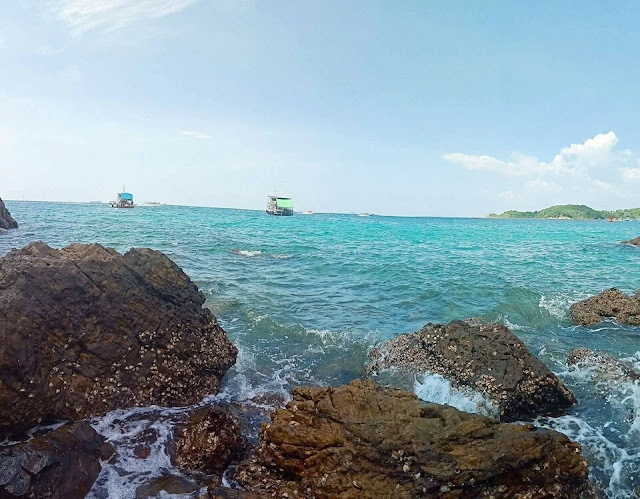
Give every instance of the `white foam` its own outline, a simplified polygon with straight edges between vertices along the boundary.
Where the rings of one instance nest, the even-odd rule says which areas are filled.
[[[102,470],[87,497],[88,499],[100,497],[106,492],[109,498],[126,499],[133,499],[137,487],[152,478],[161,476],[169,470],[174,474],[180,473],[173,467],[166,448],[167,443],[173,434],[176,418],[189,409],[185,408],[165,408],[151,406],[149,407],[113,411],[90,421],[94,429],[114,445],[115,455],[107,462],[102,463]],[[134,450],[143,431],[155,430],[157,438],[149,444],[150,454],[145,460],[135,456]]]
[[[238,255],[249,257],[254,257],[262,254],[262,251],[258,250],[249,250],[237,249],[237,248],[232,250],[232,253]]]
[[[289,259],[293,257],[293,255],[289,254],[272,254],[271,257],[275,259]]]
[[[629,485],[628,475],[636,472],[640,463],[640,449],[630,451],[625,447],[618,446],[604,435],[604,431],[609,425],[605,425],[602,429],[594,428],[581,418],[571,415],[556,418],[542,418],[534,422],[539,426],[553,429],[565,434],[572,440],[579,442],[582,446],[582,453],[589,463],[591,479],[595,481],[608,497],[614,499],[621,499],[635,496],[635,491]],[[594,473],[595,469],[601,473]]]
[[[425,373],[421,378],[417,377],[414,380],[414,393],[421,399],[430,402],[449,405],[462,411],[495,417],[498,415],[497,409],[482,393],[469,389],[458,389],[453,387],[450,381],[440,375],[436,374]]]

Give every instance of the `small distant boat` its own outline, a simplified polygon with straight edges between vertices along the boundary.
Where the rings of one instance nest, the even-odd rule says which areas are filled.
[[[133,197],[132,193],[125,192],[124,193],[125,189],[123,185],[123,192],[117,193],[117,201],[109,201],[109,206],[113,208],[134,208]]]
[[[304,212],[300,212],[300,214],[305,215],[313,215],[316,213],[312,211],[302,211]]]
[[[271,215],[280,216],[293,216],[294,213],[293,208],[293,202],[292,198],[273,196],[268,196],[268,200],[266,212]]]
[[[363,217],[369,217],[373,215],[369,213],[361,213],[359,214],[358,215],[358,216]]]

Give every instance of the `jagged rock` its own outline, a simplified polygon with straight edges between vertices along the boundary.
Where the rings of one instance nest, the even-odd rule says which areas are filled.
[[[91,488],[101,469],[101,460],[107,460],[114,449],[86,422],[81,422],[64,426],[27,442],[3,449],[0,453],[0,497],[19,497],[43,499],[50,498],[70,499],[77,498],[84,498]]]
[[[135,497],[141,499],[164,497],[174,495],[178,495],[183,497],[187,494],[191,496],[200,489],[200,486],[186,478],[178,475],[166,475],[153,478],[137,487],[135,491]]]
[[[242,434],[242,428],[237,418],[227,410],[216,406],[197,410],[190,414],[187,421],[178,425],[175,440],[175,462],[179,467],[208,474],[222,474],[232,462],[241,460],[245,455],[249,445],[247,440]]]
[[[635,238],[627,241],[623,241],[622,244],[627,244],[636,246],[640,247],[640,236],[639,236]]]
[[[40,242],[12,252],[0,259],[0,408],[0,427],[30,426],[49,419],[80,419],[118,408],[149,405],[176,406],[191,405],[218,391],[221,379],[229,367],[234,364],[237,351],[208,309],[202,308],[205,298],[185,273],[162,253],[148,249],[133,249],[122,255],[112,249],[97,245],[74,244],[58,251]]]
[[[6,207],[1,198],[0,201],[0,229],[7,229],[5,230],[11,229],[19,227],[16,221],[15,221]]]
[[[597,324],[608,318],[614,319],[619,323],[637,326],[640,325],[640,292],[633,296],[626,295],[616,288],[611,288],[597,295],[582,301],[577,302],[571,305],[570,310],[570,315],[573,322],[578,325],[587,326]]]
[[[532,418],[541,415],[558,413],[574,404],[576,400],[573,394],[544,364],[528,351],[525,345],[503,325],[497,324],[487,325],[476,321],[470,322],[454,321],[446,325],[428,324],[418,332],[400,335],[371,350],[369,370],[374,373],[391,368],[416,374],[426,372],[440,375],[451,381],[454,386],[460,388],[465,387],[480,392],[495,405],[502,421],[512,421]]]
[[[594,368],[594,376],[597,382],[606,380],[619,382],[624,381],[633,382],[640,379],[640,372],[634,367],[632,363],[623,361],[609,354],[598,352],[585,348],[578,348],[570,351],[567,362],[567,366],[582,366]]]
[[[448,406],[423,403],[412,393],[357,380],[348,385],[335,388],[294,388],[292,401],[271,416],[271,423],[262,425],[259,443],[253,456],[237,468],[234,477],[244,490],[273,497],[333,498],[337,497],[390,498],[431,497],[446,498],[479,497],[581,498],[594,497],[588,477],[587,464],[580,454],[580,446],[562,434],[528,425],[502,423],[487,417],[465,413]]]

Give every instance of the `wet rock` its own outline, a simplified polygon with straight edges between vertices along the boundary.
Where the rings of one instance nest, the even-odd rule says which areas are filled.
[[[573,322],[578,325],[587,326],[599,323],[606,319],[614,319],[619,323],[637,326],[640,326],[640,292],[633,296],[626,295],[616,288],[612,288],[597,295],[582,301],[573,304],[570,308],[570,315]]]
[[[592,368],[594,377],[597,382],[602,381],[633,382],[640,379],[640,371],[637,370],[632,363],[621,360],[609,354],[595,351],[585,348],[578,348],[570,351],[567,362],[567,366],[575,366]]]
[[[0,201],[0,229],[4,229],[6,230],[11,229],[19,227],[16,221],[15,221],[6,207],[1,198]]]
[[[588,480],[587,464],[580,454],[580,446],[558,432],[540,429],[530,425],[500,423],[494,419],[462,412],[448,406],[422,403],[413,393],[357,380],[348,385],[335,388],[298,388],[293,391],[293,398],[285,408],[272,414],[270,423],[263,425],[255,454],[236,469],[235,478],[245,491],[277,497],[350,497],[381,498],[435,497],[446,498],[475,497],[545,497],[568,498],[593,497],[593,490]]]
[[[237,462],[243,458],[250,445],[242,434],[242,428],[237,418],[227,410],[216,406],[198,410],[190,414],[188,420],[177,427],[175,442],[175,459],[176,465],[182,468],[207,474],[222,474],[232,462]]]
[[[622,244],[627,244],[636,246],[640,247],[640,236],[639,236],[635,238],[627,241],[623,241]]]
[[[123,255],[97,244],[88,245],[74,244],[58,251],[42,243],[33,243],[20,250],[12,251],[0,260],[0,407],[12,409],[0,411],[0,428],[19,425],[30,426],[49,419],[80,419],[118,408],[149,405],[176,406],[191,405],[218,391],[221,379],[235,360],[237,351],[208,309],[202,308],[205,298],[185,273],[162,253],[148,249],[132,249]]]
[[[63,499],[84,498],[91,488],[101,469],[101,460],[108,459],[114,449],[86,422],[81,422],[65,426],[29,441],[0,451],[0,497],[57,498]]]
[[[446,325],[428,324],[418,332],[400,335],[371,350],[369,370],[374,373],[387,369],[394,369],[415,374],[427,372],[440,375],[449,380],[457,388],[466,388],[481,392],[497,409],[502,421],[511,421],[534,418],[539,415],[556,414],[576,403],[575,395],[544,364],[528,351],[525,345],[503,325],[497,324],[487,325],[476,321],[470,322],[454,321]]]
[[[208,499],[259,499],[272,496],[259,495],[249,492],[232,489],[224,487],[220,487],[212,486],[207,489],[207,493],[205,497]]]
[[[136,488],[135,497],[142,499],[159,497],[161,494],[168,495],[173,495],[192,494],[196,492],[201,488],[198,485],[186,478],[178,475],[167,475],[154,478]]]

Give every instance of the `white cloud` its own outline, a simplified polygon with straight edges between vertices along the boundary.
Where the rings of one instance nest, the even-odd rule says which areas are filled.
[[[622,175],[624,179],[634,181],[640,180],[640,166],[637,168],[631,168],[627,167],[621,169]]]
[[[587,140],[582,144],[572,144],[571,146],[563,148],[560,153],[563,157],[568,157],[572,156],[577,157],[590,157],[597,156],[603,153],[609,152],[616,145],[618,141],[616,134],[612,131],[605,134],[601,133]]]
[[[606,199],[613,206],[629,202],[637,204],[636,197],[631,181],[640,182],[640,157],[629,149],[617,150],[618,138],[614,131],[600,133],[580,143],[563,147],[550,161],[542,161],[534,156],[513,153],[507,160],[487,155],[476,155],[460,153],[445,154],[443,158],[450,163],[459,165],[469,170],[491,173],[502,178],[493,181],[497,187],[495,197],[502,202],[505,208],[513,208],[513,203],[520,204],[530,210],[537,206],[571,202],[578,203],[599,203]]]
[[[50,11],[54,14],[57,19],[65,23],[73,33],[80,35],[92,30],[111,31],[117,30],[136,22],[162,17],[179,12],[193,4],[199,0],[50,0],[48,3]]]
[[[578,169],[591,165],[596,165],[612,160],[612,151],[618,141],[616,134],[611,132],[598,134],[581,144],[573,144],[564,148],[549,162],[539,161],[536,157],[517,153],[513,154],[511,160],[503,160],[487,155],[475,155],[460,153],[449,153],[442,156],[445,160],[464,167],[470,170],[483,170],[492,171],[506,175],[534,175],[568,173],[573,173]],[[629,150],[621,152],[620,157],[629,156]]]
[[[558,191],[562,189],[560,185],[554,182],[546,181],[540,178],[535,178],[537,179],[527,182],[526,186],[530,189],[536,189],[546,191]]]
[[[198,139],[211,139],[211,136],[205,133],[194,131],[187,130],[182,132],[182,135],[193,138]]]

